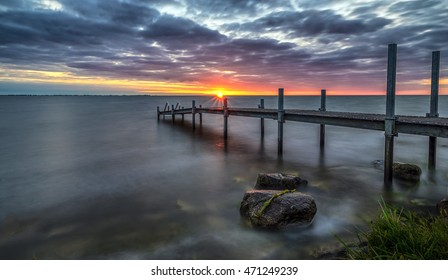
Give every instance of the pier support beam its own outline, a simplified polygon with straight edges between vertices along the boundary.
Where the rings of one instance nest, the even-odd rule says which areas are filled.
[[[229,117],[228,108],[228,102],[227,97],[224,97],[223,100],[223,106],[224,124],[224,139],[227,140],[228,134],[228,115]]]
[[[172,119],[172,123],[176,122],[175,121],[175,112],[174,114],[175,109],[174,105],[171,105],[171,111]]]
[[[388,49],[387,79],[386,113],[385,122],[385,146],[384,169],[384,183],[386,187],[392,186],[393,178],[393,171],[394,149],[394,138],[397,134],[396,135],[395,124],[396,119],[395,116],[395,98],[396,78],[397,44],[389,44]]]
[[[192,100],[192,128],[194,132],[195,129],[195,117],[196,113],[195,100]]]
[[[264,117],[260,118],[260,130],[261,138],[264,138],[264,118],[262,118]],[[260,103],[259,107],[260,109],[264,109],[265,107],[264,103],[264,99],[260,99]]]
[[[431,86],[430,109],[430,113],[427,114],[427,117],[431,117],[436,118],[439,116],[438,111],[438,103],[439,81],[440,57],[440,51],[433,51],[432,54],[432,61],[431,82]],[[436,166],[436,156],[437,138],[431,136],[429,137],[428,154],[428,170],[434,170]]]
[[[320,124],[320,149],[323,150],[325,146],[325,126],[324,124]],[[321,91],[321,107],[320,105],[319,111],[326,111],[326,91],[327,90],[323,89]]]
[[[285,122],[284,117],[285,113],[284,108],[284,89],[279,87],[278,92],[278,118],[277,116],[278,122],[278,155],[282,155],[283,153],[283,123]]]
[[[201,127],[202,125],[202,113],[199,113],[199,121]],[[202,105],[199,105],[200,108],[202,108]]]
[[[157,108],[157,120],[160,120],[160,109],[158,105]]]

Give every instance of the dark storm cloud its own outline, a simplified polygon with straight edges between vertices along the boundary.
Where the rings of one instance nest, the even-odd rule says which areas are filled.
[[[44,46],[52,43],[56,43],[70,45],[83,45],[100,44],[104,38],[112,39],[119,35],[128,33],[130,30],[123,26],[108,23],[94,22],[85,19],[74,17],[68,14],[45,11],[31,12],[19,11],[0,12],[1,21],[0,26],[3,35],[0,39],[1,44],[32,44],[37,45],[41,44]]]
[[[24,0],[2,0],[0,3],[0,7],[15,8],[22,8],[26,6],[26,1]]]
[[[271,9],[272,10],[278,7],[286,8],[290,8],[290,0],[279,0],[275,1],[269,0],[248,0],[244,1],[240,0],[228,0],[224,1],[220,0],[186,0],[188,12],[196,15],[194,16],[209,18],[226,18],[238,16],[256,16],[258,12]]]
[[[389,11],[395,13],[413,13],[413,12],[435,7],[442,3],[442,1],[438,0],[429,0],[421,1],[418,0],[414,1],[401,1],[396,3],[389,7]]]
[[[346,19],[330,10],[308,10],[301,12],[279,12],[273,13],[249,23],[239,24],[231,24],[226,27],[232,29],[236,28],[244,31],[259,32],[279,31],[293,36],[312,36],[324,34],[338,34],[351,35],[372,32],[376,31],[391,23],[391,20],[379,17],[369,18],[365,20],[355,19]]]
[[[176,17],[168,15],[163,15],[151,24],[147,26],[146,30],[140,32],[140,35],[145,38],[159,42],[163,45],[172,49],[179,49],[200,47],[200,46],[219,42],[225,39],[225,37],[217,31],[206,28],[188,19]]]
[[[120,25],[126,25],[135,26],[149,23],[154,19],[159,16],[159,12],[156,10],[142,4],[115,0],[101,1],[96,0],[84,1],[63,0],[59,2],[69,11],[73,12],[78,16],[94,19],[97,21],[104,21]]]

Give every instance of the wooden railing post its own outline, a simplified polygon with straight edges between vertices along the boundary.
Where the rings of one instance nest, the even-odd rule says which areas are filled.
[[[394,148],[394,137],[396,136],[395,125],[396,118],[395,117],[395,100],[396,78],[397,49],[397,44],[389,44],[388,49],[387,79],[386,113],[385,120],[385,145],[384,168],[384,182],[386,187],[392,186],[393,178],[393,170]]]
[[[320,124],[320,149],[323,149],[325,145],[325,124]],[[323,89],[321,91],[321,105],[319,109],[319,111],[326,111],[326,91],[327,90]]]
[[[168,102],[166,102],[164,108],[163,112],[167,111],[169,108]],[[165,120],[165,114],[163,114],[163,120]]]
[[[261,138],[264,138],[264,118],[262,118],[264,117],[260,118],[260,128]],[[264,103],[264,99],[260,99],[260,103],[259,107],[260,109],[264,109],[265,107]]]
[[[223,106],[224,124],[224,139],[227,139],[228,135],[228,115],[229,117],[228,108],[228,102],[227,97],[224,97],[223,100]]]
[[[278,118],[277,116],[278,122],[278,155],[282,155],[283,153],[283,123],[285,122],[284,117],[285,113],[284,108],[284,89],[279,87],[278,92]]]
[[[432,60],[431,83],[431,87],[430,108],[430,112],[427,117],[437,118],[439,116],[438,111],[438,104],[439,82],[440,56],[440,51],[433,51],[432,54]],[[428,154],[428,170],[434,170],[436,166],[436,156],[437,138],[432,136],[429,137]]]
[[[192,100],[192,129],[195,130],[195,115],[196,113],[195,100]]]

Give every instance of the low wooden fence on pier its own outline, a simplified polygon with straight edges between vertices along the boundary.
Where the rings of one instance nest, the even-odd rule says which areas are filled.
[[[432,53],[431,91],[430,100],[430,112],[423,116],[401,116],[395,115],[395,95],[397,48],[397,44],[389,44],[388,49],[387,81],[386,114],[374,114],[339,112],[326,111],[326,90],[321,90],[321,107],[317,110],[308,110],[284,109],[284,88],[279,88],[278,93],[278,107],[274,109],[268,109],[264,107],[264,99],[261,99],[258,108],[229,108],[227,102],[227,98],[223,97],[223,107],[197,107],[193,99],[191,108],[183,108],[178,105],[172,105],[170,109],[167,103],[162,111],[157,106],[157,118],[171,116],[174,123],[177,114],[184,118],[185,114],[192,114],[192,126],[194,131],[196,124],[197,113],[202,123],[202,114],[218,114],[224,116],[224,136],[226,140],[228,133],[228,119],[230,115],[236,116],[260,118],[260,124],[261,136],[264,137],[264,119],[272,119],[278,121],[278,154],[281,155],[283,151],[283,124],[287,121],[303,122],[320,124],[320,146],[323,147],[325,143],[325,125],[330,125],[384,131],[385,135],[384,180],[386,186],[391,186],[393,177],[393,160],[394,138],[400,133],[429,136],[428,153],[428,169],[434,169],[436,165],[436,149],[437,137],[448,138],[448,118],[439,118],[438,111],[439,73],[440,65],[440,52],[436,51]]]

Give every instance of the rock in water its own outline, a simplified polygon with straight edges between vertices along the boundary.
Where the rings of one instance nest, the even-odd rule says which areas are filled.
[[[422,172],[421,168],[419,166],[412,164],[393,162],[393,167],[394,177],[405,181],[417,182],[420,180],[420,176]]]
[[[305,186],[309,183],[307,181],[300,178],[300,177],[288,174],[278,173],[260,173],[256,182],[255,189],[262,190],[286,190],[284,189],[295,190],[301,186]]]
[[[241,203],[240,212],[242,216],[248,217],[251,222],[254,226],[265,228],[279,228],[293,224],[301,225],[311,223],[317,210],[316,204],[313,197],[304,193],[296,192],[281,193],[283,192],[274,190],[251,190],[246,192]],[[271,200],[270,203],[268,201],[277,194],[281,194]],[[269,203],[268,206],[264,203]]]
[[[437,212],[443,216],[446,217],[448,217],[448,198],[445,198],[443,199],[437,203]]]

